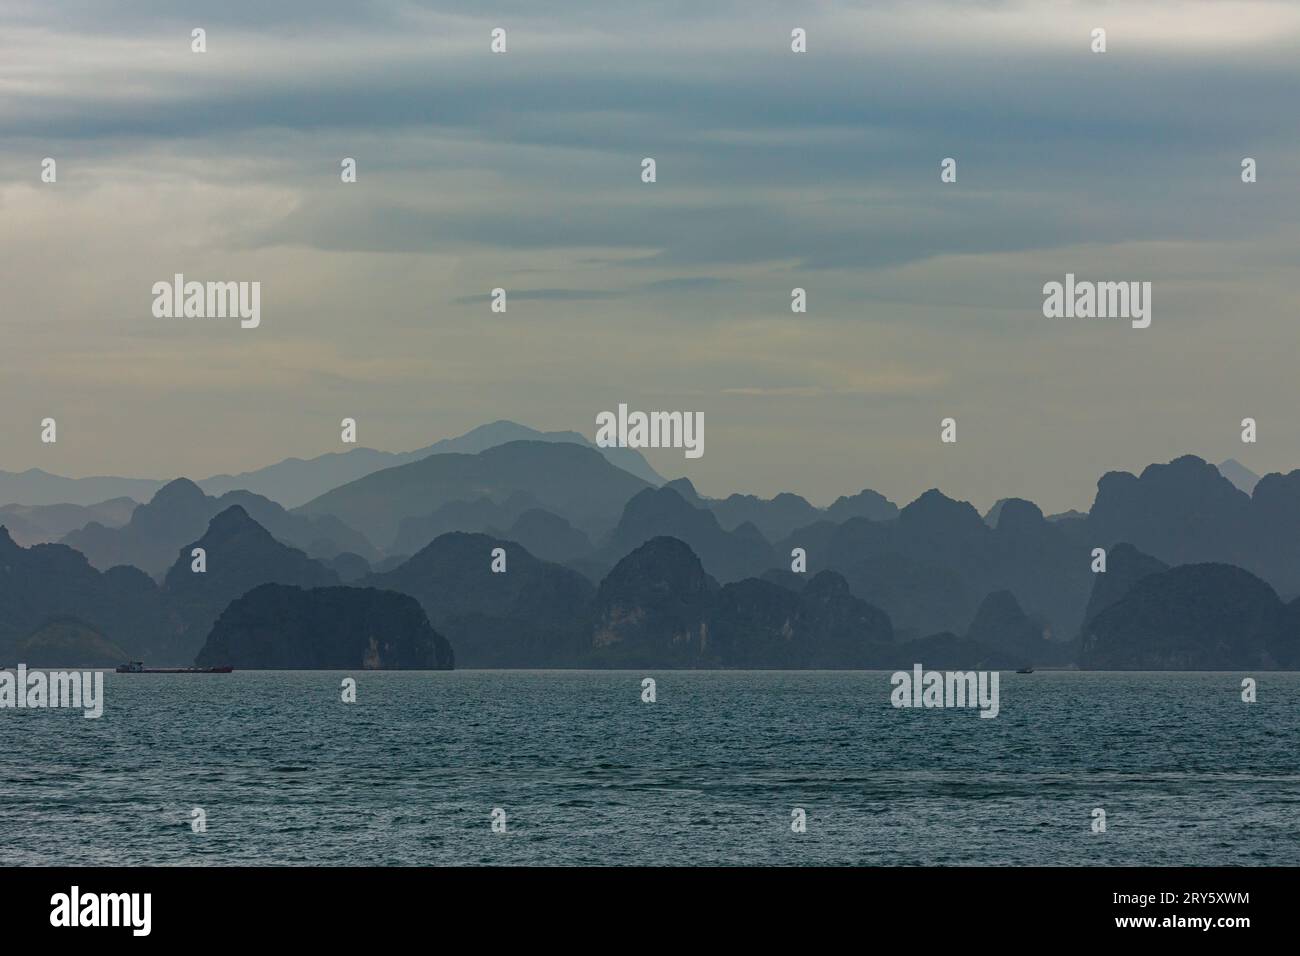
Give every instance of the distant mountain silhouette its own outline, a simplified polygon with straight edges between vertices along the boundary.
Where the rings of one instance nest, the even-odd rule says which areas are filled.
[[[697,554],[707,570],[723,581],[734,581],[759,575],[774,563],[775,557],[770,544],[750,525],[731,532],[724,531],[713,511],[691,506],[675,489],[665,488],[643,490],[629,500],[617,525],[599,549],[599,557],[607,567],[613,567],[620,559],[652,538],[663,536],[681,539]]]
[[[1079,522],[1086,522],[1089,514],[1073,509],[1064,512],[1056,513],[1047,516],[1046,520],[1055,524],[1069,525]]]
[[[856,517],[837,525],[819,523],[794,533],[776,549],[784,557],[793,546],[807,549],[809,570],[834,569],[846,577],[854,594],[887,612],[902,635],[917,637],[938,632],[961,633],[976,612],[980,597],[999,590],[1011,591],[1018,603],[1046,621],[1054,638],[1063,639],[1075,634],[1091,585],[1088,570],[1088,550],[1055,523],[1047,521],[1034,503],[1007,498],[996,511],[997,526],[992,529],[969,503],[957,502],[932,489],[901,510],[896,520],[882,522]]]
[[[732,530],[745,523],[752,523],[768,540],[775,540],[787,535],[797,528],[805,526],[817,520],[822,516],[822,512],[797,494],[781,493],[770,499],[762,499],[752,495],[733,494],[725,499],[710,502],[710,508],[717,517],[720,525],[725,529]]]
[[[7,504],[13,503],[31,506],[67,504],[89,506],[117,498],[128,498],[138,501],[149,500],[164,483],[160,480],[103,476],[80,478],[69,478],[49,473],[40,469],[30,469],[22,472],[0,471],[0,503]]]
[[[897,522],[879,523],[863,518],[854,518],[836,526],[823,547],[808,547],[808,571],[832,569],[842,574],[849,583],[853,593],[888,613],[896,628],[916,635],[962,628],[974,612],[976,596],[982,589],[967,582],[961,572],[924,553],[924,547],[913,547]],[[785,543],[802,545],[797,535]]]
[[[1076,648],[1070,643],[1046,640],[1044,625],[1026,615],[1011,592],[1003,590],[990,593],[981,604],[966,633],[967,638],[1004,655],[1009,659],[1033,665],[1065,665],[1070,663]]]
[[[78,550],[96,567],[103,569],[121,564],[130,564],[156,576],[174,560],[177,549],[200,534],[212,515],[214,505],[192,481],[177,479],[160,489],[149,501],[135,510],[127,524],[119,528],[108,528],[95,522],[65,536],[63,543]]]
[[[674,490],[686,501],[694,507],[699,508],[709,508],[710,501],[700,496],[692,483],[689,479],[682,477],[665,483],[662,487]]]
[[[218,496],[241,489],[270,499],[291,510],[332,489],[372,473],[442,453],[474,454],[513,441],[569,442],[595,448],[594,443],[576,431],[543,432],[509,421],[502,420],[479,426],[458,437],[442,440],[410,452],[385,452],[363,447],[323,454],[310,459],[290,458],[266,467],[242,473],[215,475],[196,482],[207,495]],[[20,473],[0,471],[0,504],[43,505],[70,504],[88,506],[122,497],[148,502],[167,482],[159,479],[110,477],[66,478],[34,468]],[[664,482],[639,452],[631,447],[596,448],[609,462],[655,486]]]
[[[1257,484],[1260,480],[1260,476],[1234,459],[1227,459],[1216,466],[1220,474],[1231,482],[1240,490],[1249,495],[1253,493]]]
[[[328,567],[336,573],[344,584],[350,584],[363,578],[372,572],[372,568],[368,562],[359,555],[351,552],[343,552],[323,562]]]
[[[967,637],[993,647],[1019,654],[1030,659],[1035,649],[1045,643],[1041,627],[1034,625],[1025,614],[1011,592],[1003,590],[990,593],[981,604],[967,632]]]
[[[545,561],[563,563],[589,555],[593,549],[590,539],[580,530],[574,527],[564,518],[542,509],[533,508],[524,512],[505,530],[497,536],[520,543],[530,552]]]
[[[1267,580],[1283,597],[1290,598],[1300,594],[1300,469],[1286,474],[1271,473],[1260,478],[1254,489],[1244,541],[1236,549],[1240,564]]]
[[[105,568],[120,564],[134,565],[153,575],[161,575],[175,560],[177,549],[199,537],[214,516],[236,504],[277,537],[318,557],[330,557],[342,551],[351,551],[369,559],[378,556],[370,542],[331,515],[304,516],[287,512],[277,503],[245,491],[230,492],[218,498],[207,497],[192,480],[178,479],[168,483],[147,503],[135,509],[126,525],[110,529],[96,522],[65,536],[62,542],[84,553],[95,567]]]
[[[330,587],[307,589],[277,584],[263,584],[234,601],[222,612],[195,661],[201,666],[231,665],[239,669],[452,669],[454,656],[448,642],[434,630],[416,601],[407,595],[368,588]]]
[[[48,620],[18,645],[15,655],[19,661],[31,667],[59,667],[100,668],[115,667],[128,659],[127,652],[107,639],[103,634],[83,621],[71,616],[60,616]]]
[[[293,508],[335,487],[379,470],[412,460],[407,454],[386,452],[359,446],[346,451],[326,453],[309,459],[289,458],[265,467],[232,475],[228,474],[215,475],[196,482],[208,495],[219,496],[231,491],[243,490],[264,496],[288,508]]]
[[[585,614],[594,588],[584,577],[569,568],[539,560],[519,544],[486,535],[455,532],[440,536],[396,569],[364,579],[367,586],[400,591],[416,598],[438,630],[448,637],[461,667],[534,667],[570,665],[581,656]],[[492,551],[498,548],[505,550],[506,572],[492,572]]]
[[[822,521],[839,523],[854,517],[864,517],[879,521],[892,520],[898,516],[897,506],[869,488],[852,496],[841,496],[827,509],[817,508],[795,493],[781,493],[768,500],[752,495],[733,494],[724,499],[711,499],[700,496],[691,482],[684,477],[666,483],[662,487],[676,492],[693,507],[712,511],[722,529],[731,531],[746,523],[753,525],[769,542],[787,537],[797,530]]]
[[[719,587],[687,544],[669,536],[648,540],[621,561],[602,582],[593,603],[592,622],[593,663],[608,666],[804,668],[811,667],[868,667],[892,642],[892,629],[887,615],[852,596],[842,578],[830,572],[815,576],[800,593],[756,577]]]
[[[472,533],[486,533],[489,529],[509,527],[525,512],[538,508],[540,504],[531,493],[517,491],[507,495],[501,502],[485,496],[473,500],[445,502],[429,514],[403,518],[391,548],[393,552],[413,554],[441,535],[456,531]]]
[[[279,542],[240,506],[234,505],[213,517],[201,538],[181,548],[164,580],[164,592],[184,627],[182,640],[188,658],[198,651],[217,618],[230,602],[256,587],[269,583],[315,588],[339,584],[340,579],[336,572],[298,550]],[[196,547],[204,549],[206,569],[203,573],[193,572],[191,552]]]
[[[950,499],[933,489],[902,509],[896,521],[880,523],[857,517],[841,524],[828,543],[825,555],[809,552],[809,568],[832,568],[841,572],[857,595],[884,609],[895,623],[925,633],[962,628],[974,613],[976,596],[993,589],[988,566],[992,533],[971,505]]]
[[[997,526],[989,536],[986,574],[971,573],[972,579],[994,590],[1004,589],[1012,593],[1031,616],[1045,620],[1048,626],[1045,637],[1059,641],[1074,637],[1092,585],[1090,569],[1091,549],[1071,534],[1072,526],[1045,518],[1037,505],[1024,499],[1013,498],[1004,500],[999,513]],[[1047,663],[1045,656],[1040,654],[1033,663]]]
[[[874,649],[892,644],[892,632],[887,615],[852,596],[842,578],[827,571],[793,591],[755,578],[720,587],[684,542],[662,536],[644,544],[618,563],[596,594],[584,578],[567,568],[539,561],[516,543],[484,535],[452,533],[439,538],[397,570],[368,578],[366,584],[416,596],[437,629],[449,638],[461,667],[583,666],[738,667],[867,667],[880,656]],[[492,549],[506,550],[507,572],[491,572]],[[693,643],[682,636],[687,632],[698,637]]]
[[[198,482],[207,493],[217,495],[234,490],[246,490],[266,496],[290,509],[304,504],[335,488],[381,470],[421,460],[433,454],[477,454],[490,448],[517,441],[568,442],[595,448],[594,444],[581,434],[572,431],[544,432],[509,421],[501,420],[477,427],[461,436],[443,440],[409,452],[393,453],[364,448],[326,454],[307,460],[292,458],[258,470],[234,475],[218,475]],[[652,484],[660,484],[663,480],[636,449],[613,447],[597,449],[611,464]]]
[[[1099,482],[1098,493],[1086,526],[1088,537],[1102,547],[1108,542],[1124,541],[1167,564],[1224,563],[1242,567],[1261,577],[1287,599],[1300,594],[1300,471],[1265,475],[1255,484],[1253,495],[1246,494],[1203,459],[1185,455],[1164,465],[1150,465],[1138,477],[1122,472],[1107,473]]]
[[[1116,667],[1300,667],[1300,471],[1262,476],[1246,494],[1213,466],[1194,456],[1101,477],[1091,512],[1047,517],[1027,499],[1001,498],[986,516],[932,488],[902,509],[868,490],[819,510],[797,495],[702,497],[684,477],[653,488],[584,443],[524,441],[495,445],[474,454],[443,452],[360,477],[290,513],[262,496],[238,489],[214,499],[185,478],[167,483],[144,505],[123,498],[84,505],[19,505],[0,508],[0,522],[21,530],[0,534],[0,660],[10,659],[54,619],[65,622],[40,635],[45,649],[63,647],[89,659],[118,652],[159,665],[190,663],[224,610],[260,585],[274,583],[315,589],[353,583],[405,593],[417,601],[466,666],[858,667],[957,666],[948,662]],[[24,543],[93,514],[98,518],[66,533],[63,545]],[[205,574],[189,569],[194,545],[208,550]],[[489,443],[510,429],[488,428],[461,444]],[[492,547],[506,549],[507,573],[490,571]],[[807,574],[790,570],[795,547],[807,552]],[[1092,573],[1093,549],[1107,550],[1107,570]],[[384,557],[364,534],[395,551]]]
[[[824,519],[795,530],[787,538],[774,543],[774,556],[779,568],[789,569],[792,551],[796,548],[801,548],[811,557],[816,558],[809,568],[818,569],[824,568],[829,545],[839,532],[839,528],[855,519],[847,519],[843,524]],[[868,519],[858,518],[859,524],[872,524]]]
[[[442,440],[424,448],[408,453],[414,461],[432,454],[456,453],[475,454],[512,442],[535,441],[579,444],[596,450],[612,464],[652,485],[662,484],[664,480],[648,463],[638,450],[625,447],[598,447],[584,435],[575,431],[560,431],[544,432],[506,420],[499,420],[476,428],[456,438]]]
[[[1107,550],[1107,571],[1094,574],[1094,586],[1084,615],[1083,628],[1087,628],[1093,619],[1102,611],[1110,607],[1126,596],[1136,583],[1149,575],[1164,572],[1170,568],[1167,564],[1141,552],[1128,543],[1119,543]]]
[[[231,491],[211,500],[219,512],[237,504],[279,540],[302,550],[314,558],[327,559],[343,552],[357,553],[368,561],[378,558],[378,552],[367,538],[330,514],[304,516],[286,511],[275,501],[246,491]]]
[[[75,618],[95,633],[139,659],[165,659],[169,662],[189,663],[178,656],[176,648],[180,622],[165,606],[156,583],[144,572],[132,567],[116,567],[102,573],[91,566],[82,554],[62,544],[41,544],[23,549],[13,542],[5,528],[0,527],[0,662],[16,661],[19,645],[52,619]],[[88,666],[77,660],[58,662],[72,666]]]
[[[477,454],[436,454],[412,463],[377,472],[333,490],[294,511],[305,516],[332,514],[382,545],[393,542],[403,519],[425,515],[449,502],[476,500],[483,495],[502,502],[518,491],[532,496],[541,507],[560,515],[586,532],[612,526],[627,499],[649,485],[644,481],[616,467],[594,449],[579,444],[524,441],[495,446]]]
[[[398,553],[387,555],[372,566],[371,571],[376,574],[389,572],[399,567],[410,559],[413,555]]]
[[[932,488],[900,511],[897,524],[900,532],[914,549],[922,551],[934,560],[952,567],[961,567],[982,559],[984,549],[991,535],[975,508],[966,502],[953,500]]]
[[[873,490],[865,489],[854,495],[839,497],[825,512],[825,517],[832,522],[842,522],[855,517],[859,517],[874,521],[891,521],[897,517],[899,510],[894,503]]]
[[[1217,561],[1236,562],[1240,556],[1243,533],[1248,521],[1252,499],[1202,459],[1188,455],[1164,464],[1149,465],[1138,477],[1126,472],[1109,472],[1100,479],[1088,523],[1088,533],[1100,548],[1121,540],[1171,565]]]
[[[1220,564],[1204,563],[1181,566],[1140,578],[1122,599],[1097,613],[1084,631],[1079,664],[1086,668],[1152,670],[1257,669],[1296,666],[1298,638],[1288,611],[1268,584],[1241,568]]]
[[[60,504],[32,505],[11,504],[0,507],[0,522],[7,526],[14,541],[22,546],[58,541],[67,534],[93,521],[111,529],[126,524],[137,505],[133,499],[120,497],[90,505]]]
[[[984,516],[985,523],[991,528],[996,528],[1000,517],[1001,511],[1005,503],[1011,499],[1004,498],[997,501]]]

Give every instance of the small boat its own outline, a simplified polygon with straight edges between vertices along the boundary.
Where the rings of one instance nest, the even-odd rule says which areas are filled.
[[[1017,670],[1016,673],[1019,674],[1030,674],[1034,673],[1034,669],[1031,667],[1026,667]]]
[[[233,671],[233,666],[170,668],[145,668],[143,662],[133,661],[116,666],[116,673],[186,674],[209,673],[227,674]]]

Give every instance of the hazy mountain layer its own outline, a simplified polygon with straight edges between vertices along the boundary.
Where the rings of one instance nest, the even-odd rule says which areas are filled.
[[[131,498],[121,497],[89,505],[63,504],[31,505],[8,504],[0,508],[0,522],[7,526],[14,541],[24,546],[40,543],[57,541],[69,533],[93,522],[112,528],[121,527],[128,522],[138,503]]]
[[[304,504],[332,489],[380,470],[414,462],[435,454],[477,454],[490,448],[516,441],[565,442],[596,448],[585,436],[573,431],[545,432],[503,420],[476,427],[462,436],[441,440],[423,448],[401,453],[391,453],[362,448],[328,454],[309,459],[291,459],[254,471],[233,475],[218,475],[198,482],[207,493],[216,495],[239,489],[255,492],[291,508]],[[661,484],[663,480],[637,450],[628,448],[602,448],[596,450],[614,465],[652,484]]]
[[[234,504],[213,517],[202,537],[182,548],[163,580],[165,597],[182,624],[181,651],[183,657],[190,658],[199,650],[217,618],[230,603],[254,588],[269,583],[313,588],[339,584],[340,580],[336,572],[298,550],[278,541],[240,506]],[[196,571],[192,550],[203,549],[203,571]]]
[[[95,523],[69,535],[104,566],[122,560],[170,568],[161,587],[135,565],[98,570],[78,550],[59,544],[21,548],[6,531],[0,538],[0,661],[31,648],[102,657],[104,646],[158,664],[188,663],[223,610],[267,582],[318,589],[345,580],[409,594],[451,643],[465,666],[893,667],[911,656],[938,667],[943,660],[1113,668],[1295,667],[1300,600],[1287,604],[1286,584],[1300,584],[1300,472],[1265,475],[1248,496],[1201,459],[1188,456],[1146,470],[1104,475],[1091,514],[1049,521],[1031,501],[1004,498],[987,517],[933,489],[883,521],[857,515],[838,523],[789,499],[724,498],[732,518],[771,506],[789,517],[821,516],[773,545],[751,520],[726,530],[714,506],[683,479],[653,489],[581,444],[518,442],[474,454],[440,454],[362,478],[293,513],[246,491],[212,499],[187,480],[171,482],[116,530]],[[381,558],[334,513],[340,510],[381,532],[406,528],[411,546],[442,523],[500,521],[491,533],[440,533],[405,557]],[[75,507],[9,509],[10,519],[75,515]],[[367,554],[341,549],[325,535],[355,536]],[[862,493],[851,507],[889,510],[871,493]],[[206,568],[192,568],[193,547],[204,548]],[[52,619],[76,622],[45,633]],[[302,542],[331,561],[315,561]],[[509,569],[493,571],[498,555]]]
[[[231,491],[242,490],[267,497],[287,508],[297,507],[341,485],[380,470],[416,461],[433,454],[452,453],[474,454],[511,441],[569,442],[596,448],[586,437],[575,431],[544,432],[503,420],[476,427],[462,436],[442,440],[414,451],[394,453],[362,447],[328,453],[308,459],[290,458],[254,471],[211,476],[196,482],[208,495],[219,496]],[[150,500],[167,482],[160,479],[107,477],[67,478],[36,469],[17,473],[0,471],[0,504],[43,505],[71,504],[87,506],[124,496],[138,502]],[[651,484],[663,484],[663,480],[635,448],[598,448],[611,463]]]
[[[131,564],[159,577],[175,560],[178,549],[199,537],[213,517],[233,506],[239,506],[276,537],[317,557],[328,558],[345,551],[356,553],[369,560],[379,557],[369,541],[331,515],[304,516],[286,512],[278,503],[245,491],[228,492],[217,499],[204,494],[194,482],[179,478],[163,487],[149,502],[136,508],[124,526],[112,529],[95,522],[64,537],[63,542],[83,552],[95,567],[105,568],[120,564]]]
[[[559,515],[583,530],[612,526],[627,500],[649,484],[614,465],[594,449],[577,444],[523,441],[497,446],[477,454],[437,454],[412,463],[377,472],[333,490],[294,511],[305,516],[333,515],[385,547],[393,543],[404,520],[426,515],[451,502],[476,500],[485,496],[501,503],[519,492],[529,495],[542,507]]]

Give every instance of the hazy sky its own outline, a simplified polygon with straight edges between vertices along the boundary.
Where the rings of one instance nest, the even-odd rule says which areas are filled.
[[[361,445],[405,451],[498,418],[594,436],[596,413],[617,407],[704,412],[706,454],[649,453],[665,476],[688,475],[704,494],[800,492],[818,504],[869,486],[902,503],[933,486],[985,508],[1000,496],[1029,496],[1049,511],[1089,505],[1099,474],[1189,454],[1238,459],[1259,472],[1300,467],[1298,248],[1300,233],[1300,3],[699,2],[457,2],[0,0],[0,469],[196,478],[339,449],[339,419],[357,418]],[[1153,324],[1042,317],[1042,285],[1070,271],[1085,279],[1153,282]],[[179,272],[192,279],[261,281],[262,323],[153,318],[151,285]],[[958,444],[939,444],[942,417],[958,419]],[[39,421],[57,418],[59,443],[40,444]],[[1259,420],[1259,444],[1239,442],[1244,416]],[[790,314],[794,286],[808,289],[809,314]],[[507,29],[508,54],[489,53],[491,28]],[[508,289],[508,313],[490,313],[488,291]],[[807,29],[809,53],[790,53],[791,28]],[[340,183],[342,157],[357,158],[359,182]],[[958,159],[957,184],[939,182],[942,158]],[[208,53],[190,53],[191,28],[206,28]],[[1244,156],[1258,160],[1259,183],[1240,182]],[[44,156],[58,160],[58,183],[39,181]],[[659,182],[641,183],[640,160],[655,157]],[[1092,28],[1107,29],[1108,53],[1090,52]]]

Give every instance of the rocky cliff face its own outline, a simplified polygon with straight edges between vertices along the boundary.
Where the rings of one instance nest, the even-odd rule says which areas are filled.
[[[434,630],[418,603],[410,596],[371,588],[330,587],[309,589],[266,583],[229,604],[216,623],[195,662],[201,666],[231,665],[238,669],[452,669],[454,658],[449,642]]]
[[[1098,613],[1082,634],[1080,665],[1086,668],[1195,670],[1279,667],[1295,657],[1296,635],[1290,628],[1289,613],[1270,586],[1247,571],[1227,565],[1207,563],[1181,566],[1141,578],[1122,599]]]
[[[610,666],[634,666],[657,661],[663,666],[694,666],[709,650],[709,637],[705,614],[718,587],[689,546],[675,538],[657,536],[634,550],[618,563],[602,582],[593,602],[590,647],[595,656]]]
[[[893,633],[887,614],[852,595],[842,576],[824,571],[808,581],[796,577],[797,590],[765,579],[749,578],[719,587],[684,541],[661,536],[646,543],[620,562],[602,584],[593,603],[592,660],[610,666],[643,666],[769,668],[840,668],[873,666],[884,648],[892,647]]]

